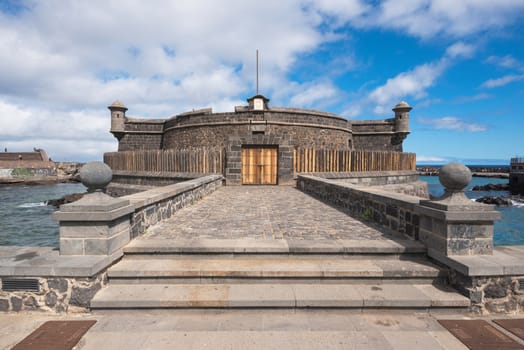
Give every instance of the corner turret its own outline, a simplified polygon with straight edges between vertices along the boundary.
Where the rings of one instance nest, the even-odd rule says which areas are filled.
[[[125,115],[127,108],[121,102],[117,100],[111,104],[108,108],[111,113],[111,127],[110,132],[120,141],[121,138],[125,130]]]
[[[406,137],[409,132],[410,134],[409,123],[409,112],[413,109],[406,101],[402,101],[396,105],[392,110],[394,111],[395,115],[395,131],[398,133],[406,133]]]

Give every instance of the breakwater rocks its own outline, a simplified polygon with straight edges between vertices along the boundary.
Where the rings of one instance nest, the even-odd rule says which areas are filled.
[[[490,183],[483,186],[474,186],[472,189],[472,191],[509,191],[509,184],[492,184]]]
[[[514,195],[510,196],[487,196],[476,199],[477,202],[501,206],[509,206],[524,207],[524,197],[522,196],[517,195]]]
[[[74,194],[69,194],[57,199],[50,199],[45,203],[49,206],[53,206],[57,208],[64,204],[70,203],[78,200],[82,198],[86,193],[72,193]]]
[[[476,202],[493,205],[500,206],[512,206],[513,204],[511,198],[507,197],[498,197],[487,196],[476,199]]]
[[[509,166],[492,167],[474,166],[468,166],[474,177],[482,177],[505,178],[509,178]],[[441,166],[421,166],[416,168],[419,175],[424,176],[438,176]]]

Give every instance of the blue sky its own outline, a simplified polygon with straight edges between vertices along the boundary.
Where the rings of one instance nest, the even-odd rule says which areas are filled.
[[[260,49],[260,92],[271,99],[270,106],[290,106],[329,111],[350,119],[379,119],[392,116],[391,108],[402,99],[412,105],[410,134],[404,143],[405,151],[417,153],[419,163],[462,161],[470,164],[505,163],[513,156],[524,155],[522,102],[524,98],[524,0],[400,0],[380,1],[338,0],[273,0],[261,1],[229,0],[161,1],[115,0],[67,1],[60,0],[24,1],[0,1],[0,148],[16,151],[42,147],[56,160],[99,160],[104,152],[116,150],[117,142],[109,133],[110,121],[107,106],[118,98],[129,108],[128,116],[164,118],[195,108],[211,107],[216,111],[231,111],[255,93],[255,50]]]

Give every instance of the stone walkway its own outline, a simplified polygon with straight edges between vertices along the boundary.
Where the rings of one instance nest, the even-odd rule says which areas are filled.
[[[195,239],[233,239],[246,238],[270,240],[306,240],[310,241],[329,240],[388,240],[392,237],[360,221],[356,220],[339,210],[292,187],[284,186],[225,186],[191,206],[182,209],[171,218],[149,228],[146,234],[138,239],[173,239],[178,240]]]
[[[0,316],[0,349],[9,349],[45,322],[51,320],[96,320],[97,322],[84,336],[75,348],[80,350],[121,349],[132,350],[141,349],[212,349],[216,350],[227,349],[264,349],[289,350],[323,349],[401,350],[414,349],[437,350],[468,350],[465,346],[438,323],[435,317],[426,313],[390,313],[386,312],[364,313],[332,310],[299,311],[279,310],[182,310],[174,312],[117,312],[99,313],[91,315],[79,314],[46,315],[41,313],[27,314],[9,314]]]

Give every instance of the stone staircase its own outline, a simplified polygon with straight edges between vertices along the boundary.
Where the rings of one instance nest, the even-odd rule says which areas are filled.
[[[424,247],[418,242],[397,239],[393,240],[321,242],[274,240],[208,240],[204,239],[184,241],[136,239],[126,247],[123,259],[108,270],[109,285],[97,293],[91,303],[92,310],[117,309],[223,308],[340,308],[363,309],[369,308],[406,309],[467,309],[470,301],[445,284],[448,272],[427,260]]]

